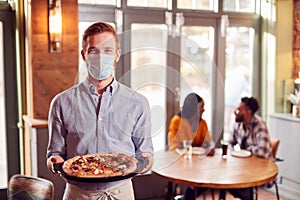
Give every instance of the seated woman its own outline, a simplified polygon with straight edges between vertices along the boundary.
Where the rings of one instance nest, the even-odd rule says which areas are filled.
[[[206,121],[202,119],[202,115],[205,110],[204,107],[205,103],[203,99],[199,95],[195,93],[189,93],[185,99],[181,111],[172,118],[169,127],[169,131],[168,140],[169,150],[174,150],[182,147],[182,142],[185,140],[192,140],[192,146],[205,147],[212,147],[214,143],[210,134],[208,128]],[[209,154],[213,154],[214,152],[213,147]]]
[[[214,143],[212,138],[208,130],[207,122],[203,118],[202,120],[202,115],[205,110],[204,108],[205,102],[200,96],[195,93],[189,93],[185,99],[183,105],[182,110],[172,118],[169,127],[169,131],[168,140],[169,150],[174,150],[182,147],[182,142],[185,140],[192,140],[192,146],[203,147],[208,149],[208,155],[214,155],[214,149],[213,147]],[[195,189],[188,186],[185,192],[184,199],[190,200],[203,193],[207,188],[199,188]]]

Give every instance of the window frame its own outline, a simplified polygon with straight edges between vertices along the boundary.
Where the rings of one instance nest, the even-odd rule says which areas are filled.
[[[254,64],[253,75],[255,79],[252,86],[253,90],[253,95],[259,98],[262,91],[261,90],[260,86],[262,82],[261,75],[262,71],[261,62],[261,44],[258,42],[261,41],[261,26],[262,21],[260,16],[256,13],[228,12],[222,12],[222,0],[218,0],[218,12],[198,10],[178,9],[176,7],[176,0],[172,0],[172,10],[157,8],[150,8],[127,6],[126,4],[127,0],[122,0],[121,5],[119,9],[123,11],[123,31],[127,31],[130,30],[130,25],[133,21],[143,23],[164,23],[165,11],[173,12],[173,24],[174,22],[176,13],[181,12],[183,13],[185,20],[185,24],[195,24],[195,19],[202,21],[203,24],[209,24],[212,20],[215,27],[215,42],[214,57],[213,59],[217,67],[216,71],[213,72],[213,91],[215,91],[212,104],[212,124],[215,124],[211,128],[211,132],[215,141],[219,142],[222,137],[216,132],[222,132],[224,117],[224,82],[220,81],[219,79],[225,80],[225,54],[221,51],[225,51],[225,37],[221,37],[221,31],[219,27],[221,26],[221,15],[228,15],[231,26],[239,25],[240,26],[251,27],[255,29],[254,54],[253,60]],[[119,61],[116,73],[116,77],[119,77],[130,69],[130,55],[125,55]],[[179,107],[175,102],[168,102],[167,107],[167,118],[166,122],[168,123],[173,115],[178,111]],[[114,21],[114,11],[118,7],[110,7],[111,11],[106,10],[103,15],[98,19],[102,19],[105,21]],[[128,48],[130,48],[130,41],[123,41],[124,43],[120,45],[124,52],[128,52]],[[86,14],[84,20],[87,20],[89,17],[95,19],[95,14]],[[167,64],[177,63],[168,56]],[[167,99],[174,97],[170,94],[167,94]],[[79,12],[83,11],[80,7],[84,6],[79,4]],[[79,13],[79,21],[82,21],[81,16],[84,16]],[[170,39],[171,42],[179,39],[177,38],[173,39]],[[130,79],[124,82],[129,85]],[[110,12],[110,17],[106,14]],[[259,4],[260,0],[255,3]],[[84,5],[85,7],[89,7],[88,5]],[[94,9],[97,8],[93,5]],[[109,9],[106,6],[105,9]]]
[[[3,55],[4,61],[4,80],[6,119],[6,136],[7,170],[7,177],[8,179],[14,174],[20,173],[21,169],[19,137],[18,118],[18,107],[17,84],[17,78],[16,55],[16,51],[15,32],[16,28],[15,23],[15,12],[11,10],[9,5],[7,3],[5,6],[1,5],[0,14],[0,20],[3,24],[3,46],[5,50]],[[6,188],[4,190],[0,189],[2,193]]]

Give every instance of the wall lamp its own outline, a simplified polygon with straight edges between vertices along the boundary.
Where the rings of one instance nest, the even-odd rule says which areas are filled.
[[[49,22],[48,26],[49,30],[49,51],[52,52],[61,52],[62,46],[62,17],[61,0],[49,0],[49,10],[48,8],[49,14]]]

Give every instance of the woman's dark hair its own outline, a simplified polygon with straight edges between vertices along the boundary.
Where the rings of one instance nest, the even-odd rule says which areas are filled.
[[[196,112],[199,112],[198,107],[199,101],[200,103],[203,99],[197,94],[195,93],[191,93],[186,96],[186,97],[183,104],[182,109],[179,115],[188,119],[193,117],[194,115],[195,117]]]
[[[259,108],[260,107],[258,102],[256,98],[252,97],[248,98],[250,97],[245,97],[241,98],[241,100],[246,106],[248,108],[251,110],[252,114],[256,114],[255,113]]]

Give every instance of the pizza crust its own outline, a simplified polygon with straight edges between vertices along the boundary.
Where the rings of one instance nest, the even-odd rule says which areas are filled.
[[[102,152],[104,153],[89,154],[81,156],[76,156],[65,161],[61,169],[68,175],[80,178],[98,178],[113,177],[125,175],[130,174],[135,172],[137,168],[138,160],[131,156],[126,155],[122,153],[116,154],[112,153],[108,153]]]

